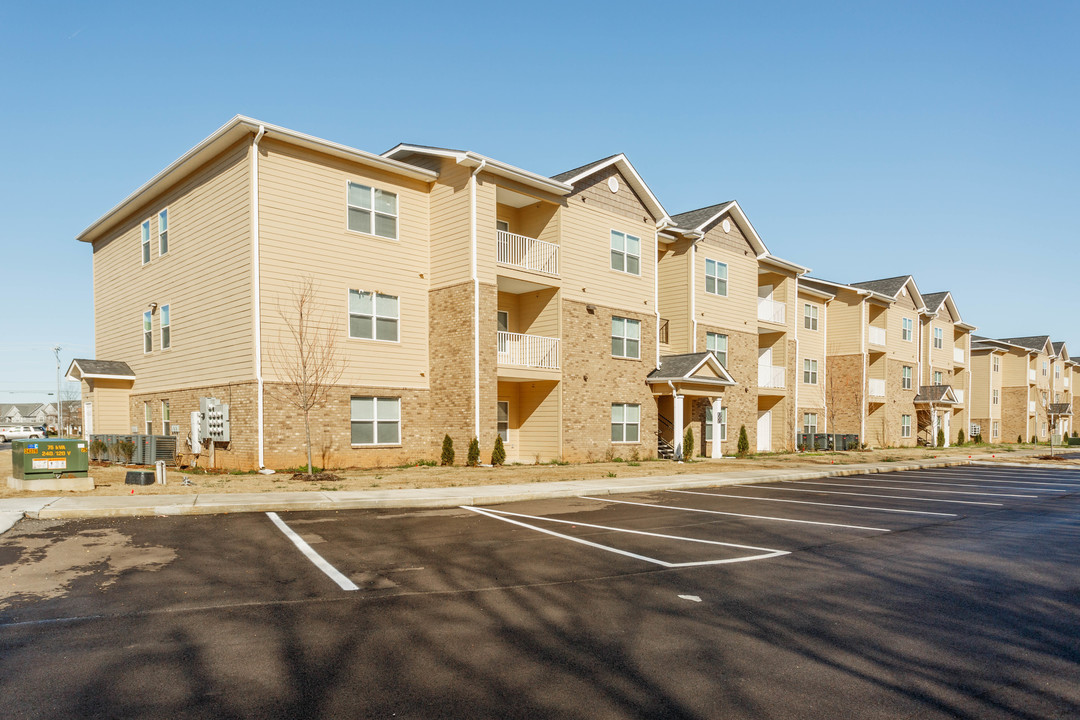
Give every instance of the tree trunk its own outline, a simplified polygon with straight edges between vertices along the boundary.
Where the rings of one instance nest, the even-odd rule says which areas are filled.
[[[307,457],[307,466],[309,475],[313,475],[312,458],[310,429],[309,414],[309,410],[304,411],[305,426]]]

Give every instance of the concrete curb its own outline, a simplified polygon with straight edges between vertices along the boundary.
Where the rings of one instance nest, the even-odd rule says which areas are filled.
[[[125,496],[42,498],[35,503],[38,507],[25,509],[26,517],[36,519],[70,519],[116,517],[196,515],[273,511],[278,512],[402,508],[452,508],[464,505],[483,506],[530,500],[553,499],[590,495],[597,496],[642,492],[740,485],[780,481],[794,481],[967,465],[973,463],[970,459],[945,458],[891,463],[846,465],[817,470],[783,470],[769,469],[705,474],[628,478],[621,483],[604,479],[549,482],[530,485],[504,485],[392,491],[347,491],[288,493]]]
[[[1071,468],[1076,470],[1080,470],[1080,465],[1074,465],[1066,463],[1042,462],[1018,463],[1020,462],[1004,462],[993,460],[972,460],[971,464],[983,467],[996,467],[1051,468],[1064,470]]]

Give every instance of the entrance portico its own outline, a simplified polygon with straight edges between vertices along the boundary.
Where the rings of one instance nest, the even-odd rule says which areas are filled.
[[[711,351],[687,354],[662,356],[659,368],[650,373],[647,379],[658,405],[658,452],[660,456],[680,460],[684,458],[684,437],[686,428],[692,420],[691,403],[688,399],[705,398],[711,403],[712,441],[711,457],[722,458],[721,437],[721,419],[723,415],[723,397],[725,389],[737,384]]]

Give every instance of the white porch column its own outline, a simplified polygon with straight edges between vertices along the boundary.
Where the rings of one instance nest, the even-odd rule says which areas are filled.
[[[952,409],[950,408],[944,412],[944,438],[945,440],[944,447],[950,447],[951,419]]]
[[[684,428],[683,424],[684,414],[684,397],[676,392],[673,393],[673,430],[674,436],[673,441],[674,449],[674,459],[682,462],[684,453],[683,442]]]
[[[932,447],[937,447],[937,438],[939,423],[938,412],[933,408],[931,409],[932,423],[931,433],[932,439]]]
[[[712,428],[711,433],[712,439],[711,458],[715,459],[722,458],[721,425],[721,413],[722,409],[721,402],[721,398],[714,398],[712,401]]]

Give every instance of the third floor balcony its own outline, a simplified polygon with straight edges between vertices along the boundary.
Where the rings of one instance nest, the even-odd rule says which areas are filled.
[[[886,343],[886,332],[885,328],[874,326],[870,326],[868,336],[869,343],[876,346],[885,347]]]
[[[786,303],[774,300],[770,298],[758,297],[758,319],[762,321],[780,324],[786,323]]]
[[[497,233],[497,262],[504,265],[552,276],[559,276],[559,245],[554,243],[516,234],[500,229]]]

